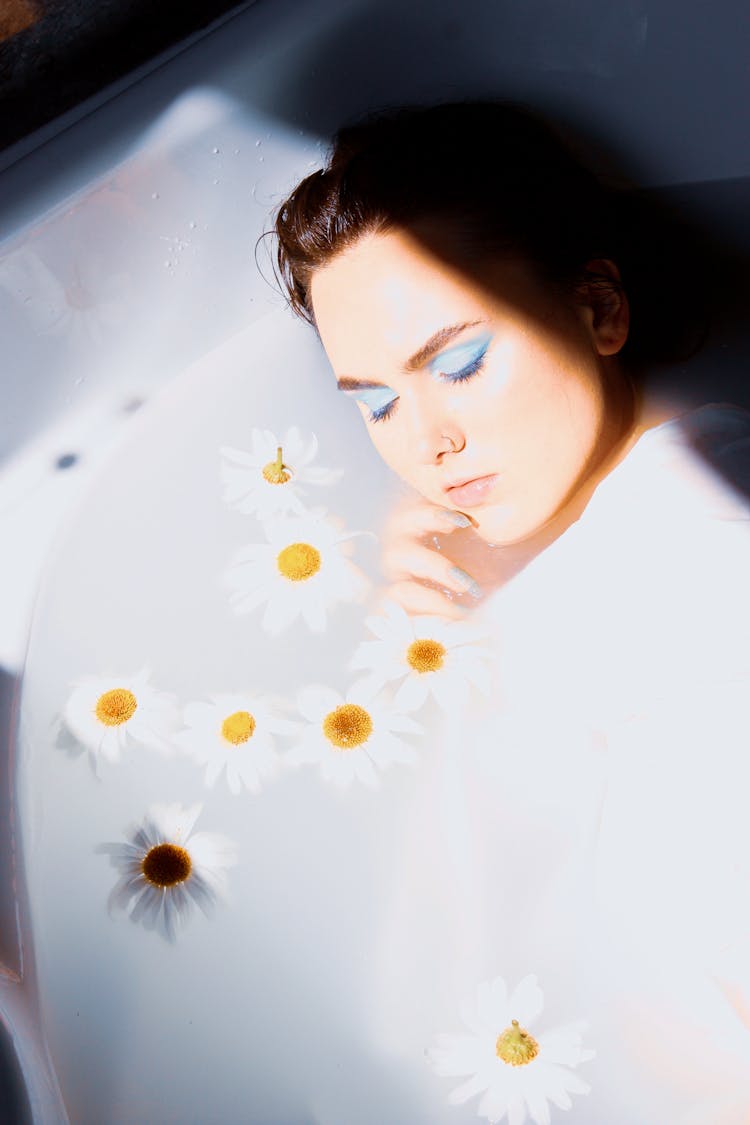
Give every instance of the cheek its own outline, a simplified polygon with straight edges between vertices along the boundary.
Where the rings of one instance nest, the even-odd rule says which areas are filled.
[[[404,442],[398,440],[397,427],[394,420],[386,420],[379,422],[371,422],[367,408],[358,403],[358,408],[362,418],[362,423],[366,435],[383,461],[391,468],[401,475],[405,475]]]

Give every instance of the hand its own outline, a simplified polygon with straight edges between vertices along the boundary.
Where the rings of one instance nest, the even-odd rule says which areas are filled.
[[[383,598],[396,601],[410,614],[433,614],[458,618],[465,616],[465,607],[476,603],[482,592],[473,577],[453,562],[441,549],[441,539],[472,526],[472,521],[465,515],[433,504],[421,498],[410,496],[394,508],[386,523],[381,536],[381,565],[385,578],[391,583],[383,592]]]

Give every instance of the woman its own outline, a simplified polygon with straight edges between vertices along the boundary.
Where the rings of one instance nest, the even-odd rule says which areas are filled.
[[[739,794],[748,750],[750,524],[744,495],[724,482],[741,478],[750,457],[750,420],[738,407],[709,407],[685,413],[644,393],[641,374],[654,362],[694,348],[699,295],[692,253],[677,239],[663,241],[629,193],[603,185],[533,113],[508,105],[469,103],[384,113],[338,135],[327,167],[304,180],[277,211],[279,269],[294,310],[316,327],[341,390],[356,402],[375,448],[412,491],[383,537],[387,595],[410,613],[468,617],[494,636],[494,680],[490,700],[445,721],[439,799],[425,793],[420,832],[404,851],[398,922],[388,923],[392,951],[384,990],[424,1003],[437,973],[468,980],[481,964],[487,976],[542,966],[557,995],[584,1007],[598,1035],[590,1101],[576,1100],[575,1122],[728,1124],[750,1121],[750,842]],[[495,1054],[474,1056],[468,1039],[445,1041],[432,1057],[437,1072],[467,1077],[454,1101],[483,1093],[478,1112],[491,1121],[549,1121],[548,1101],[567,1108],[578,1081],[518,1084],[546,1052],[514,1023],[497,1035]],[[423,906],[405,906],[414,884],[441,857],[453,876],[452,938],[428,975],[405,935],[419,931]],[[505,1033],[522,1036],[518,1059],[502,1053]],[[556,1063],[582,1062],[582,1048],[569,1044]]]

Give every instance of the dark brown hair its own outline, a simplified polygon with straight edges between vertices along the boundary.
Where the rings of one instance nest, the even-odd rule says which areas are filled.
[[[513,103],[473,101],[382,111],[337,132],[326,166],[304,179],[278,208],[275,218],[278,272],[293,311],[314,325],[309,286],[313,274],[364,234],[399,227],[423,237],[425,229],[441,230],[455,264],[478,263],[494,256],[520,256],[531,263],[545,280],[570,294],[583,281],[612,285],[611,280],[586,271],[586,263],[599,257],[615,260],[631,307],[631,330],[621,357],[634,368],[645,362],[687,357],[705,337],[706,324],[699,251],[680,222],[621,179],[593,174],[573,146],[530,109]]]

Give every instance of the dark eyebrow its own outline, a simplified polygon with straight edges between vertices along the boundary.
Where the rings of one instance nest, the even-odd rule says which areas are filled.
[[[443,349],[445,345],[467,328],[474,327],[485,322],[481,321],[473,321],[458,324],[440,329],[416,352],[407,360],[404,366],[404,371],[413,372],[419,370],[437,353]]]
[[[440,329],[404,363],[404,370],[412,373],[422,368],[432,357],[443,349],[445,345],[467,328],[473,327],[486,322],[479,320],[470,322],[464,322]],[[338,388],[343,391],[362,389],[381,388],[384,384],[371,380],[364,380],[343,376],[338,379]]]
[[[385,384],[370,380],[363,380],[345,376],[341,376],[337,381],[338,389],[345,392],[359,389],[382,388]]]

